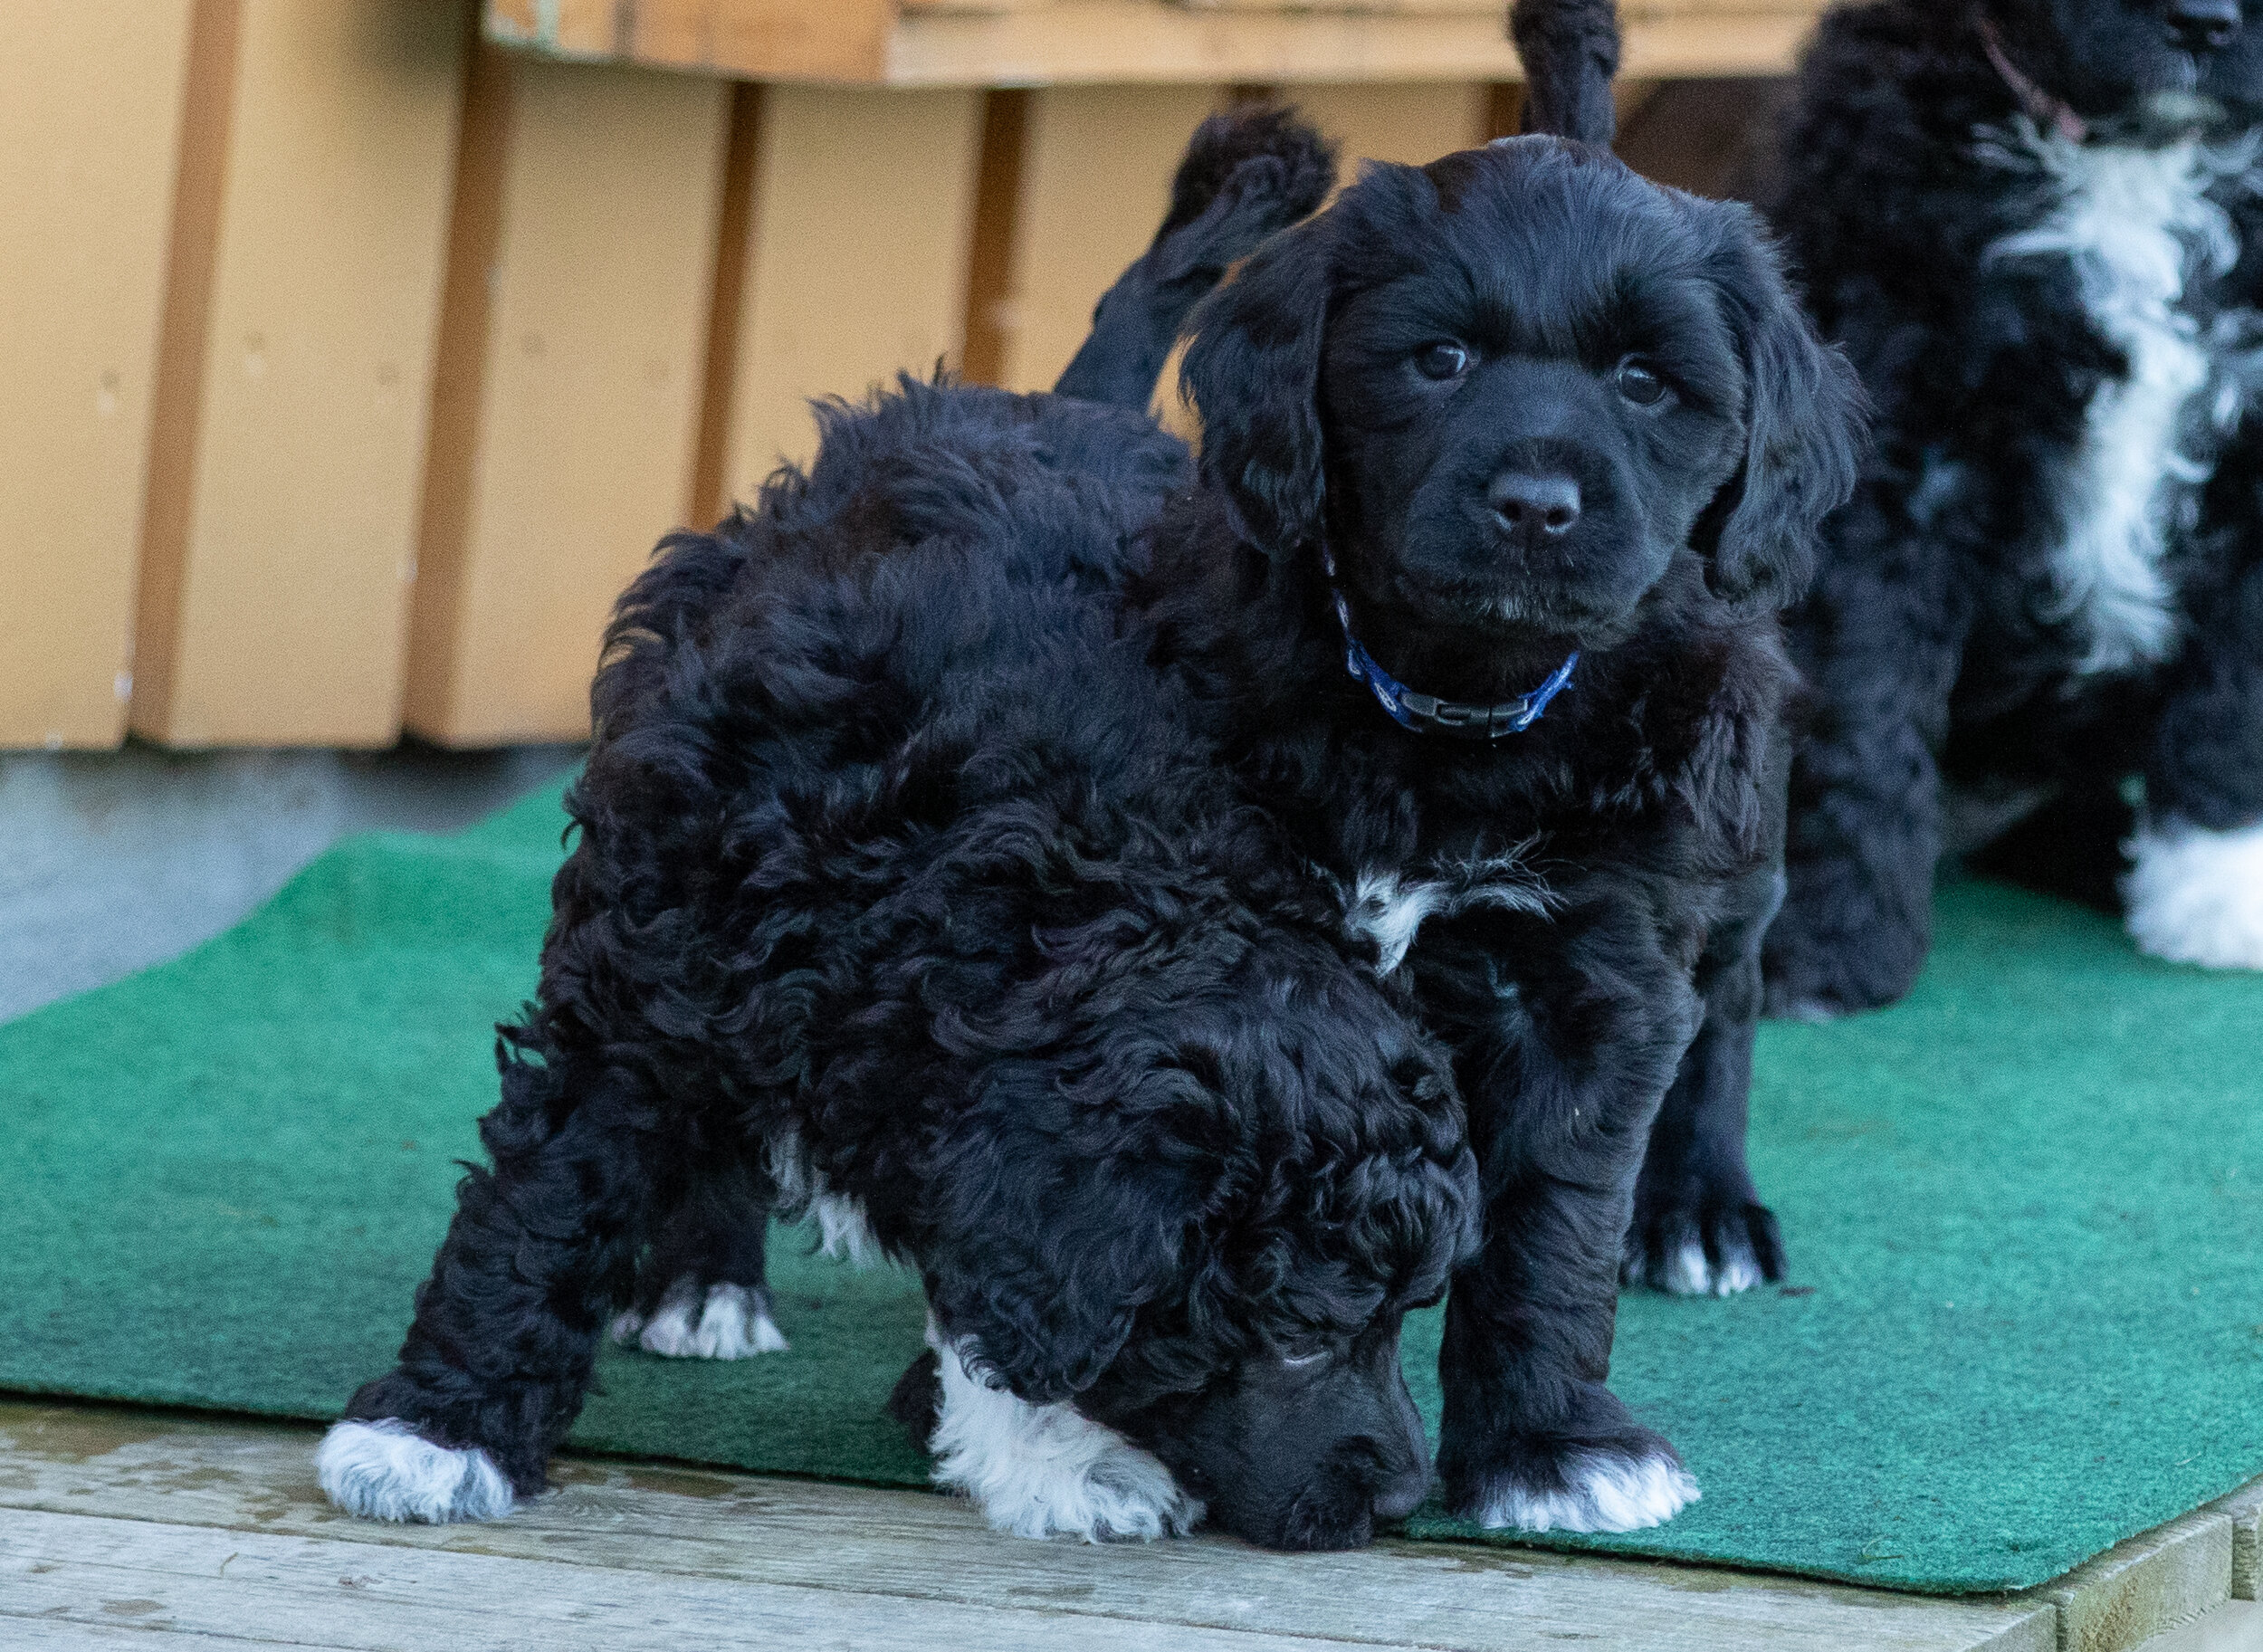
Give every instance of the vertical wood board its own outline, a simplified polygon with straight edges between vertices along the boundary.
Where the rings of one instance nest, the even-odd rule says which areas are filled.
[[[1048,389],[1085,338],[1095,301],[1126,265],[1146,249],[1168,206],[1172,173],[1197,124],[1218,104],[1219,91],[1211,86],[1059,87],[1031,93],[1009,289],[999,320],[1005,342],[999,381],[1015,389]]]
[[[0,258],[0,746],[101,747],[115,744],[124,731],[139,514],[145,483],[168,221],[186,70],[191,0],[15,0],[10,10],[8,91],[0,97],[0,215],[9,248]]]
[[[145,618],[133,714],[137,731],[173,744],[389,744],[395,732],[454,129],[468,22],[462,0],[242,0],[232,99],[191,427],[175,437],[193,444],[160,496],[154,485],[144,551]]]
[[[983,98],[975,91],[890,91],[778,86],[767,90],[745,265],[748,282],[724,480],[728,498],[749,501],[781,456],[804,462],[816,448],[808,397],[829,395],[855,398],[902,370],[924,376],[942,358],[959,358],[966,267],[974,207]]]
[[[478,745],[582,736],[600,635],[614,599],[646,561],[659,535],[681,523],[694,464],[711,270],[729,95],[721,82],[638,70],[582,67],[527,59],[510,61],[491,264],[484,279],[451,282],[451,301],[483,307],[474,324],[453,311],[443,325],[451,340],[478,339],[482,359],[443,368],[442,399],[476,379],[476,416],[450,438],[463,442],[460,496],[451,502],[428,487],[423,558],[439,600],[419,599],[405,711],[409,728],[444,744]]]
[[[1285,95],[1326,135],[1341,142],[1342,182],[1353,182],[1361,159],[1419,165],[1484,141],[1490,134],[1494,92],[1487,82],[1362,83],[1300,86],[1284,89]]]

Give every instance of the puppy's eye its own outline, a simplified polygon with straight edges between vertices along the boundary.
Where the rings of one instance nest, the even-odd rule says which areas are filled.
[[[1282,1354],[1280,1363],[1287,1369],[1303,1369],[1317,1365],[1328,1358],[1330,1351],[1326,1346],[1313,1346],[1293,1352]]]
[[[1428,378],[1441,381],[1459,377],[1466,370],[1469,364],[1469,353],[1458,344],[1441,340],[1424,345],[1415,354],[1414,362],[1418,371]]]
[[[1615,387],[1623,397],[1639,406],[1650,406],[1658,402],[1666,393],[1666,385],[1660,376],[1638,359],[1629,358],[1619,366],[1614,377]]]

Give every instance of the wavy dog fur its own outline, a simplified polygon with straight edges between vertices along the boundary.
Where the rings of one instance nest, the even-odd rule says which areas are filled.
[[[501,1102],[481,1125],[492,1166],[470,1172],[395,1369],[354,1397],[326,1485],[356,1513],[435,1519],[499,1512],[454,1488],[480,1463],[527,1495],[579,1407],[601,1332],[634,1295],[638,1332],[699,1354],[692,1303],[763,1306],[759,1236],[770,1207],[818,1209],[920,1272],[949,1372],[932,1428],[941,1474],[1012,1531],[1122,1537],[1179,1532],[1201,1513],[1260,1543],[1340,1548],[1419,1499],[1429,1465],[1396,1361],[1402,1313],[1437,1296],[1475,1237],[1475,1174],[1445,1055],[1341,944],[1342,909],[1237,793],[1118,602],[1158,509],[1192,480],[1185,450],[1136,410],[908,381],[864,406],[825,408],[819,457],[711,535],[676,535],[621,601],[593,692],[597,739],[568,799],[575,841],[557,880],[537,1003],[504,1036]],[[1214,1447],[1262,1437],[1257,1457]]]
[[[1823,330],[1844,342],[1878,406],[1878,443],[1854,501],[1828,522],[1821,575],[1790,631],[1813,697],[1793,776],[1788,899],[1766,941],[1771,1008],[1815,1018],[1886,1003],[1907,990],[1929,947],[1934,868],[1943,854],[1973,854],[1983,868],[2112,907],[2125,845],[2135,867],[2120,892],[2130,929],[2144,950],[2200,963],[2263,969],[2263,902],[2252,897],[2263,805],[2263,27],[2257,8],[2164,5],[2162,0],[1875,0],[1829,14],[1802,69],[1770,212],[1806,277]]]

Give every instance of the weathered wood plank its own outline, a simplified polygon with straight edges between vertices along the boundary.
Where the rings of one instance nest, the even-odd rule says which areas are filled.
[[[1151,1619],[1210,1628],[1489,1652],[1571,1638],[1639,1652],[1796,1652],[1856,1647],[1916,1652],[1974,1647],[2048,1652],[2058,1617],[2050,1603],[1938,1600],[1723,1571],[1488,1548],[1388,1542],[1361,1553],[1318,1558],[1269,1554],[1217,1538],[1106,1547],[1029,1542],[990,1533],[966,1504],[942,1496],[572,1459],[558,1466],[561,1489],[492,1526],[394,1527],[348,1519],[325,1505],[311,1480],[312,1433],[277,1426],[224,1425],[58,1407],[0,1404],[0,1506],[670,1574],[721,1580],[837,1590],[990,1609],[1036,1607],[1098,1619]]]
[[[2126,1541],[2036,1592],[2058,1605],[2060,1617],[2059,1652],[2128,1652],[2153,1636],[2224,1604],[2230,1597],[2234,1546],[2233,1518],[2220,1508],[2211,1506]]]
[[[2140,1652],[2263,1652],[2263,1606],[2236,1599],[2189,1623],[2163,1633],[2144,1643]]]
[[[2263,1580],[2263,1478],[2251,1483],[2214,1505],[2232,1520],[2234,1549],[2230,1593],[2235,1599],[2251,1601],[2258,1599],[2258,1585]]]
[[[158,1628],[230,1636],[254,1623],[266,1642],[388,1651],[405,1646],[474,1652],[582,1648],[616,1652],[680,1652],[684,1646],[845,1645],[868,1652],[927,1652],[944,1644],[1012,1652],[1051,1652],[1069,1635],[1093,1652],[1143,1652],[1154,1644],[1154,1626],[1082,1613],[1072,1619],[1037,1607],[972,1607],[934,1599],[914,1601],[834,1590],[157,1523],[14,1510],[0,1514],[0,1641],[11,1634],[11,1619],[45,1619],[102,1626],[127,1620]],[[1179,1628],[1172,1645],[1197,1652],[1323,1652],[1327,1641],[1267,1634]]]

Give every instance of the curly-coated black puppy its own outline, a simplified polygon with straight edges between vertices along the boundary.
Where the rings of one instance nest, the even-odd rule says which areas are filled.
[[[1669,1444],[1638,1423],[1606,1387],[1623,1237],[1630,1272],[1695,1288],[1732,1288],[1774,1266],[1774,1227],[1746,1176],[1742,1139],[1762,929],[1779,897],[1780,706],[1790,682],[1774,611],[1806,578],[1816,523],[1853,485],[1860,398],[1846,367],[1815,339],[1750,211],[1652,186],[1595,146],[1528,136],[1417,167],[1373,166],[1324,214],[1269,241],[1198,313],[1184,376],[1204,421],[1200,489],[1165,513],[1138,597],[1156,627],[1155,659],[1179,681],[1245,792],[1345,900],[1359,947],[1453,1055],[1486,1200],[1484,1251],[1455,1275],[1446,1322],[1441,1474],[1451,1507],[1491,1525],[1616,1531],[1665,1520],[1696,1493]],[[1608,134],[1608,52],[1571,51],[1599,90],[1558,100]],[[1611,15],[1585,6],[1591,40]]]
[[[2125,839],[2135,861],[2120,885],[2129,929],[2145,951],[2201,964],[2263,969],[2263,453],[2257,419],[2263,367],[2263,7],[2220,0],[1878,0],[1829,14],[1804,64],[1771,213],[1806,280],[1823,330],[1843,341],[1879,408],[1879,444],[1853,502],[1831,520],[1814,595],[1792,624],[1793,654],[1812,680],[1813,713],[1796,760],[1786,904],[1765,945],[1771,1008],[1816,1017],[1884,1003],[1906,991],[1929,946],[1932,877],[1943,854],[1982,851],[1980,864],[2110,905]]]
[[[1340,1548],[1414,1505],[1429,1480],[1425,1442],[1399,1369],[1399,1323],[1475,1244],[1477,1183],[1447,1059],[1342,948],[1342,909],[1245,803],[1116,609],[1138,532],[1190,477],[1185,449],[1140,414],[1069,399],[910,385],[862,410],[835,409],[809,475],[786,473],[715,536],[679,536],[623,599],[593,694],[597,738],[568,801],[578,835],[557,881],[537,1006],[506,1036],[501,1103],[481,1125],[493,1169],[469,1174],[395,1370],[361,1389],[319,1454],[329,1495],[356,1514],[429,1520],[494,1516],[544,1484],[546,1461],[579,1409],[603,1329],[632,1295],[640,1250],[662,1280],[748,1215],[741,1251],[683,1329],[746,1351],[777,1337],[759,1298],[763,1207],[810,1211],[920,1270],[941,1376],[936,1472],[1017,1533],[1151,1537],[1210,1517],[1258,1543]]]

